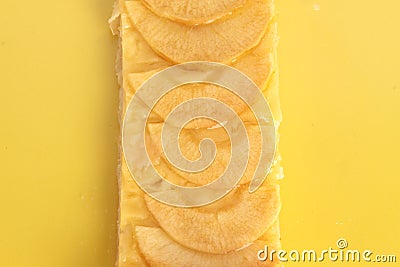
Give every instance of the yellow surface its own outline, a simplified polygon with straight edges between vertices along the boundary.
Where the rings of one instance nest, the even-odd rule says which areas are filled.
[[[9,0],[1,0],[0,7],[0,177],[0,266],[89,267],[113,266],[116,250],[117,185],[115,178],[118,127],[117,118],[117,86],[113,68],[116,40],[111,37],[106,21],[111,12],[112,0],[18,2]],[[287,249],[324,249],[334,247],[337,239],[344,236],[352,249],[369,249],[382,254],[396,254],[400,259],[400,214],[400,172],[398,168],[400,145],[400,37],[398,33],[400,3],[395,0],[372,1],[278,0],[280,44],[279,53],[281,92],[284,121],[282,126],[281,147],[286,176],[282,184],[283,209],[281,217],[283,246]],[[288,266],[357,266],[353,264],[304,264],[286,264]]]

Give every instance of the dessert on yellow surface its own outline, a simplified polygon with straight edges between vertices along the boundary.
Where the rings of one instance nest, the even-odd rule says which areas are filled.
[[[180,208],[161,203],[147,195],[139,188],[129,171],[121,150],[119,217],[119,250],[117,263],[118,267],[146,266],[278,266],[279,262],[262,262],[257,259],[257,252],[267,245],[272,249],[280,248],[279,219],[280,204],[278,179],[282,177],[279,154],[275,155],[275,161],[267,180],[256,192],[250,193],[248,188],[260,154],[261,135],[252,111],[242,99],[230,91],[217,85],[199,83],[179,86],[159,100],[148,119],[146,127],[146,147],[153,166],[161,176],[175,184],[190,187],[208,184],[219,177],[228,166],[231,151],[229,137],[223,127],[209,119],[196,119],[185,125],[179,136],[179,143],[183,155],[192,161],[200,156],[199,145],[204,138],[210,138],[215,142],[216,156],[210,166],[201,172],[189,173],[175,168],[164,154],[160,140],[163,123],[170,112],[178,105],[187,100],[200,97],[207,97],[217,99],[231,107],[244,123],[248,137],[240,141],[249,143],[251,153],[244,175],[235,188],[223,198],[206,206],[194,208]],[[276,56],[277,33],[272,0],[181,1],[177,0],[119,0],[110,23],[114,33],[119,34],[121,46],[117,68],[121,85],[121,120],[129,102],[142,84],[153,75],[169,66],[190,61],[214,61],[228,64],[248,76],[262,91],[269,104],[275,120],[276,130],[281,120],[278,90]]]

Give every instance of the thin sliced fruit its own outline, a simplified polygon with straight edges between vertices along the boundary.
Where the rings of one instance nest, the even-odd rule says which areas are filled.
[[[147,80],[153,75],[165,68],[160,68],[158,69],[150,70],[150,71],[130,73],[126,74],[124,81],[124,96],[125,110],[123,111],[126,111],[127,106],[130,102],[134,95],[143,83]],[[155,122],[160,122],[164,120],[155,112],[152,112],[148,118],[148,121]]]
[[[205,128],[201,129],[182,129],[179,137],[180,149],[183,155],[190,160],[195,160],[201,155],[199,149],[200,142],[207,138],[213,140],[216,146],[216,157],[210,166],[206,169],[200,172],[185,172],[176,168],[169,163],[162,148],[161,139],[161,135],[163,123],[152,123],[147,125],[146,134],[147,139],[146,146],[150,159],[159,172],[166,172],[164,177],[171,182],[175,183],[183,179],[191,183],[198,185],[205,185],[212,182],[222,175],[230,163],[231,153],[231,145],[229,137],[223,127],[210,129]],[[257,125],[245,124],[247,135],[243,137],[243,144],[249,142],[251,154],[248,160],[247,167],[238,184],[245,184],[250,182],[257,167],[262,148],[260,131]],[[166,169],[168,169],[174,172],[170,172]]]
[[[165,267],[169,266],[180,267],[202,267],[206,266],[219,267],[242,267],[265,266],[276,266],[276,263],[268,261],[263,262],[258,260],[257,255],[259,250],[264,249],[265,245],[270,245],[264,241],[259,240],[248,246],[239,250],[220,255],[196,251],[190,249],[177,243],[172,239],[160,228],[136,227],[136,236],[139,248],[146,261],[150,266],[157,267]],[[271,249],[275,249],[272,245]]]
[[[167,160],[162,148],[161,139],[162,123],[152,123],[147,125],[146,134],[146,147],[150,160],[160,175],[172,183],[182,186],[192,186],[204,185],[216,179],[224,173],[228,158],[223,158],[227,154],[221,152],[222,148],[221,144],[226,145],[225,150],[230,149],[230,144],[225,141],[226,135],[226,131],[219,131],[220,135],[216,137],[220,138],[225,136],[224,141],[217,143],[217,150],[215,159],[208,168],[198,173],[193,173],[180,171],[176,168]],[[196,135],[200,138],[194,139],[192,135],[193,131],[186,130],[182,130],[179,139],[179,143],[182,144],[181,149],[184,156],[190,160],[195,160],[200,156],[200,152],[198,149],[199,142],[203,139],[200,135],[206,136],[210,138],[214,138],[206,134],[207,129],[199,129]]]
[[[141,35],[131,24],[130,20],[126,14],[122,14],[121,17],[122,47],[123,69],[125,73],[136,72],[140,72],[149,71],[157,68],[170,66],[170,64],[153,51],[148,45]]]
[[[234,109],[239,114],[246,114],[243,118],[244,121],[250,122],[254,120],[250,110],[246,104],[238,97],[229,91],[216,85],[206,84],[192,84],[180,86],[165,96],[156,106],[148,121],[159,122],[163,121],[170,112],[178,105],[190,99],[198,97],[207,97],[214,98],[221,101]],[[276,28],[276,23],[271,23],[267,33],[259,45],[233,63],[232,66],[246,75],[261,89],[265,88],[268,92],[267,84],[275,68],[275,55],[272,53],[277,41]],[[164,68],[159,68],[148,72],[132,73],[127,74],[126,97],[127,104],[133,95],[140,87],[143,83],[153,75],[162,70]],[[198,120],[196,123],[191,125],[195,128],[206,128],[215,126],[215,123],[208,120]]]
[[[231,65],[232,67],[237,69],[241,72],[249,77],[260,89],[264,90],[271,75],[276,68],[274,50],[276,49],[277,41],[277,24],[275,23],[271,23],[266,34],[263,38],[259,45],[258,45],[253,49],[236,60]],[[129,73],[127,78],[129,81],[130,88],[128,88],[132,96],[145,81],[158,72],[163,70],[166,66],[162,66],[159,68],[149,70],[151,71],[144,70],[136,71],[133,73]]]
[[[264,0],[256,0],[252,2],[244,8],[240,9],[235,15],[223,20],[219,20],[211,24],[195,26],[188,26],[159,17],[153,13],[139,0],[125,2],[126,8],[131,20],[147,42],[154,50],[174,63],[180,63],[192,61],[209,61],[229,63],[258,44],[262,38],[272,17],[272,1]]]
[[[154,107],[152,114],[149,118],[149,121],[156,122],[159,118],[159,122],[164,121],[168,116],[178,105],[191,100],[204,97],[215,99],[223,103],[232,109],[235,113],[239,115],[243,113],[252,114],[248,105],[237,95],[229,90],[219,86],[211,84],[203,84],[198,83],[194,84],[188,84],[180,86],[170,91],[159,100]],[[128,79],[129,79],[128,83],[131,89],[129,91],[127,95],[129,99],[133,96],[132,91],[138,90],[134,87],[138,85],[138,81],[148,77],[149,79],[154,72],[138,74],[129,74]],[[199,119],[184,128],[207,128],[215,126],[217,122],[207,119]],[[256,117],[246,116],[247,121],[255,120]]]
[[[271,226],[258,240],[260,240],[264,241],[264,244],[267,244],[270,248],[281,249],[281,244],[280,227],[280,223],[278,218]]]
[[[206,206],[197,208],[179,208],[170,206],[162,203],[146,195],[145,199],[147,206],[163,230],[167,232],[175,241],[189,248],[200,251],[211,253],[226,253],[239,248],[256,240],[269,229],[278,216],[280,208],[279,189],[279,185],[265,184],[253,193],[249,193],[247,186],[240,186],[234,190],[224,198],[216,202]]]
[[[278,41],[277,30],[277,23],[273,21],[268,27],[268,29],[265,35],[259,44],[254,48],[236,60],[231,66],[237,69],[246,75],[262,90],[266,87],[268,81],[272,73],[276,68],[276,61],[274,52],[276,49]]]
[[[143,0],[153,12],[162,17],[179,22],[191,25],[204,24],[212,22],[224,16],[228,15],[244,5],[249,0],[217,0],[219,1],[211,0]]]
[[[276,131],[278,131],[280,124],[282,121],[282,115],[280,106],[279,85],[279,78],[278,80],[279,73],[276,69],[271,75],[266,86],[264,87],[263,94],[269,104],[270,109],[273,117],[274,119]],[[245,121],[252,121],[253,115],[252,111],[248,109],[245,109],[240,115],[241,118]]]

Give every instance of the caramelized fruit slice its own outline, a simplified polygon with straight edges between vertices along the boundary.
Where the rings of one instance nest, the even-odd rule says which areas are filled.
[[[255,0],[228,18],[220,20],[210,24],[195,26],[188,26],[159,17],[153,13],[139,0],[125,2],[126,8],[131,20],[147,42],[153,49],[171,61],[176,63],[180,63],[192,61],[209,61],[229,63],[258,44],[266,31],[272,16],[272,2],[267,0]]]
[[[155,13],[161,17],[167,18],[171,20],[191,25],[203,24],[210,23],[224,16],[228,15],[245,4],[249,0],[182,0],[144,0],[148,7]]]
[[[251,112],[243,101],[238,97],[227,90],[215,85],[207,84],[192,84],[180,86],[168,94],[161,100],[155,108],[153,113],[149,120],[153,122],[162,122],[170,112],[179,104],[187,100],[198,97],[208,97],[217,99],[231,107],[239,114],[245,114],[244,121],[252,121]],[[276,27],[276,23],[271,23],[267,33],[259,45],[244,55],[232,64],[232,66],[248,76],[260,89],[264,89],[268,92],[277,90],[269,87],[276,86],[271,80],[271,75],[275,72],[275,57],[273,50],[277,42]],[[128,73],[126,81],[126,102],[127,104],[133,95],[145,81],[164,68],[159,68],[150,71],[135,73]],[[215,126],[214,122],[202,120],[192,126],[198,128],[205,128]],[[275,105],[274,102],[279,102],[279,98],[273,98],[277,95],[268,93],[266,95],[271,104]]]
[[[171,165],[168,161],[162,148],[161,137],[163,123],[152,123],[147,125],[146,140],[146,147],[149,154],[150,158],[157,170],[165,175],[166,179],[173,183],[181,185],[181,179],[196,185],[205,185],[215,180],[223,174],[230,163],[231,153],[231,143],[228,135],[222,127],[210,129],[205,128],[201,129],[183,129],[180,134],[179,138],[180,150],[185,158],[192,160],[198,159],[201,155],[199,148],[201,141],[207,138],[213,140],[216,146],[216,156],[213,162],[204,170],[200,172],[184,172]],[[261,154],[261,137],[259,129],[257,125],[248,125],[244,124],[248,135],[243,137],[243,144],[249,142],[251,152],[248,160],[247,167],[238,184],[244,184],[249,183],[253,176],[258,165],[259,158]],[[175,138],[171,136],[167,139]]]
[[[244,246],[254,241],[267,231],[276,220],[280,209],[279,186],[266,183],[255,192],[250,194],[248,191],[248,186],[242,186],[237,188],[222,199],[216,202],[206,206],[197,208],[178,208],[163,204],[152,198],[146,195],[145,199],[147,206],[163,230],[172,237],[179,243],[189,248],[200,251],[219,254],[229,252],[233,250]]]
[[[165,267],[169,266],[184,267],[202,267],[206,266],[221,267],[229,266],[230,267],[243,267],[266,266],[276,266],[275,263],[269,262],[262,262],[257,259],[258,250],[264,249],[264,246],[269,243],[259,240],[248,246],[239,250],[219,255],[196,251],[190,249],[179,244],[172,239],[163,231],[159,228],[140,227],[136,227],[136,236],[139,247],[147,262],[150,266],[157,267]],[[273,245],[271,249],[274,249]]]

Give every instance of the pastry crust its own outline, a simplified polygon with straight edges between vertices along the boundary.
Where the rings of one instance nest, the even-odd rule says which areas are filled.
[[[283,175],[280,165],[280,154],[276,152],[274,164],[266,182],[262,186],[261,191],[254,195],[256,201],[267,201],[253,204],[251,194],[244,192],[242,188],[247,188],[251,175],[247,175],[229,195],[211,205],[195,209],[168,207],[145,195],[132,177],[127,165],[121,148],[118,174],[119,184],[119,217],[118,228],[119,234],[117,267],[146,266],[227,266],[278,266],[279,262],[260,262],[257,258],[257,251],[267,245],[275,249],[280,248],[279,211],[280,211],[279,182]],[[142,83],[154,74],[177,63],[164,55],[147,40],[140,31],[142,25],[136,25],[131,13],[136,11],[131,8],[133,1],[145,8],[149,8],[147,1],[133,0],[118,0],[115,5],[113,14],[109,21],[112,32],[120,38],[116,69],[120,86],[120,114],[121,126],[129,102]],[[278,40],[274,15],[272,12],[267,21],[257,22],[268,24],[268,28],[258,37],[255,44],[239,49],[230,65],[250,77],[263,93],[269,104],[274,117],[276,131],[282,119],[279,101],[276,50]],[[218,98],[232,105],[243,121],[249,124],[247,129],[251,128],[253,116],[251,110],[227,93],[219,90],[225,90],[214,86],[189,85],[180,87],[163,101],[173,107],[186,98],[206,96]],[[172,182],[184,186],[197,186],[206,184],[213,180],[212,174],[218,173],[227,163],[221,160],[201,179],[197,179],[201,174],[185,176],[182,171],[173,169],[158,148],[153,146],[152,162],[157,170]],[[164,121],[170,110],[160,101],[160,108],[154,110],[148,121],[150,146],[157,141],[158,135],[154,134],[151,129],[157,129]],[[188,137],[183,136],[187,148],[197,146],[196,129],[205,132],[215,125],[208,121],[187,126]],[[202,26],[197,17],[193,18],[193,24],[186,12],[183,21],[165,16],[160,21],[170,20],[174,24],[182,23],[182,28]],[[240,16],[253,1],[236,1],[249,3],[245,5],[240,4],[233,9],[228,17]],[[252,204],[269,210],[251,211],[253,218],[237,220]],[[184,240],[187,231],[195,238],[199,238],[204,242],[191,245],[190,240]],[[207,229],[207,221],[214,227],[228,226],[230,217],[232,221],[230,229]],[[218,130],[214,136],[218,140],[216,144],[227,144]],[[212,21],[205,21],[210,25],[226,19],[225,13],[223,17],[219,15]],[[241,223],[251,224],[255,220],[255,231],[251,226],[241,227]],[[244,32],[249,25],[239,25],[239,32]],[[161,16],[155,12],[153,6],[147,12],[151,12],[153,16]],[[239,191],[247,196],[235,197],[235,191]],[[272,191],[276,193],[262,196],[262,192]],[[273,0],[266,0],[268,6],[273,7]],[[209,233],[219,233],[218,238],[214,238]],[[177,254],[172,253],[168,246],[173,247]],[[150,1],[153,5],[164,1]],[[197,153],[188,151],[189,157]],[[161,24],[160,29],[169,29]],[[175,35],[176,31],[164,34]],[[185,58],[175,51],[180,59]],[[201,36],[197,36],[194,40],[201,40]],[[214,47],[222,51],[225,47]],[[163,220],[163,216],[169,216],[167,220]],[[180,26],[171,29],[177,31]],[[193,227],[190,231],[184,227]],[[241,239],[233,239],[239,235]],[[249,173],[255,168],[249,168]],[[130,8],[128,12],[126,3]]]

